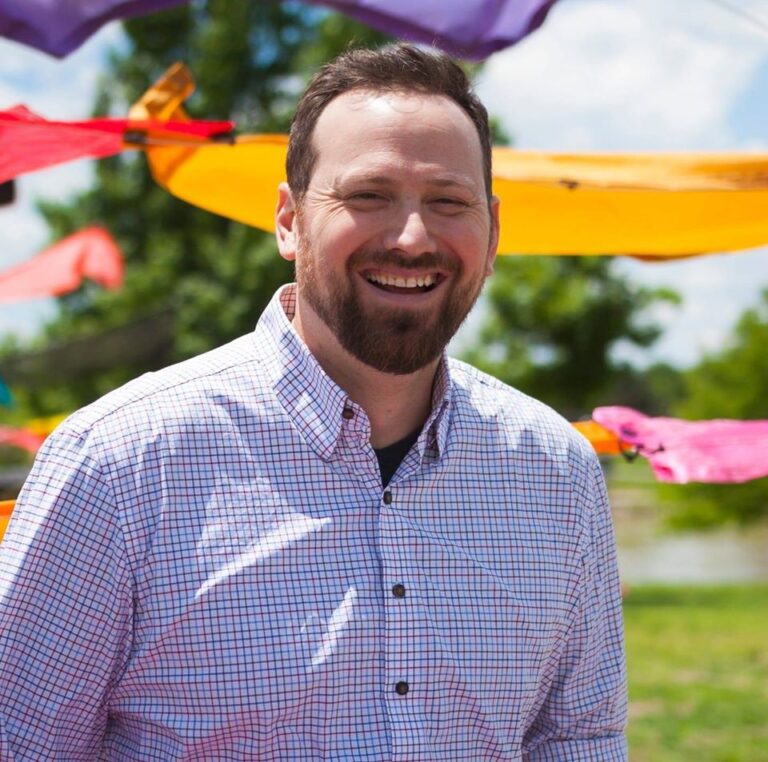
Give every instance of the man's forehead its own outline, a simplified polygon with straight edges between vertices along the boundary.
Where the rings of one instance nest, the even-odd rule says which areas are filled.
[[[357,88],[343,93],[332,100],[328,105],[335,104],[352,111],[367,111],[384,113],[390,110],[402,113],[414,113],[423,108],[425,104],[436,100],[449,104],[453,102],[444,95],[405,90],[379,91],[361,88]]]
[[[353,113],[357,112],[366,117],[375,118],[392,112],[409,115],[418,113],[428,107],[437,105],[460,114],[471,124],[470,118],[458,104],[447,96],[441,94],[401,89],[387,90],[383,91],[360,87],[342,93],[331,100],[325,107],[318,118],[319,122],[340,112]]]
[[[445,95],[406,91],[380,92],[361,89],[356,89],[339,95],[331,101],[320,115],[312,135],[312,142],[316,157],[322,157],[330,147],[333,155],[345,154],[345,161],[356,151],[376,152],[383,145],[395,143],[405,146],[409,140],[421,141],[429,154],[430,149],[449,142],[458,155],[469,149],[482,162],[482,149],[476,127],[467,113],[456,103]]]

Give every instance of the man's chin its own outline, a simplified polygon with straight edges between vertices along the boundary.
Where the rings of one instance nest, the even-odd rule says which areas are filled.
[[[434,340],[435,334],[433,330],[425,331],[423,326],[396,324],[389,323],[385,330],[372,328],[356,331],[354,336],[346,335],[342,344],[349,353],[362,363],[378,371],[395,375],[405,375],[418,371],[430,364],[442,354],[443,346],[437,346]]]

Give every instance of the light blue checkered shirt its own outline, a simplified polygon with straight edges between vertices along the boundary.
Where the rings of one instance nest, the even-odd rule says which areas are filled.
[[[382,488],[367,417],[323,371],[290,326],[295,294],[290,285],[276,294],[254,333],[192,360],[136,380],[69,418],[45,444],[22,493],[0,553],[0,759],[5,760],[476,760],[625,760],[625,693],[620,604],[612,530],[600,467],[588,443],[548,408],[457,361],[441,362],[428,423],[386,489]]]

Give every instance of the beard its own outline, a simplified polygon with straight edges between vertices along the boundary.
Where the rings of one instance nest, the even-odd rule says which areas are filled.
[[[361,362],[379,371],[397,375],[410,374],[426,366],[439,357],[476,302],[485,279],[484,273],[463,285],[458,284],[464,269],[455,260],[440,254],[427,253],[418,258],[402,258],[393,252],[355,252],[347,262],[346,277],[343,281],[334,275],[318,273],[320,265],[315,252],[302,240],[299,244],[296,266],[296,277],[299,290],[309,305],[335,336],[343,348]],[[363,262],[368,266],[411,268],[423,270],[441,270],[450,272],[453,277],[440,308],[374,307],[365,305],[355,284],[357,266]]]

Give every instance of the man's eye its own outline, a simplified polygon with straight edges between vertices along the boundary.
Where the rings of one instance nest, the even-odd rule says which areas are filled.
[[[434,199],[432,203],[442,208],[458,210],[467,206],[468,204],[461,199],[446,197],[442,197],[440,198]]]
[[[351,200],[368,201],[373,201],[384,200],[383,196],[377,193],[371,192],[360,192],[353,194],[350,198]]]

